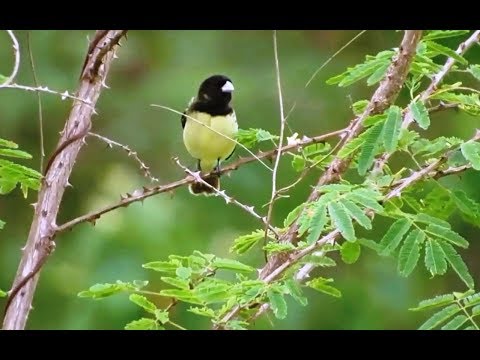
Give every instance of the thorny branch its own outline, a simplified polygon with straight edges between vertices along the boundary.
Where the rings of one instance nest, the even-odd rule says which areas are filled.
[[[4,329],[24,329],[31,306],[41,267],[54,247],[54,238],[56,234],[56,219],[62,198],[77,156],[83,144],[83,139],[87,134],[91,126],[91,117],[94,113],[94,105],[98,99],[103,84],[113,58],[114,45],[127,30],[108,30],[97,43],[101,44],[95,47],[87,56],[86,64],[76,97],[87,100],[91,105],[87,105],[82,101],[74,101],[71,112],[63,130],[56,150],[51,157],[43,178],[28,239],[8,298],[3,326]],[[102,65],[97,68],[93,67],[101,54]],[[110,51],[102,52],[103,47],[108,47]],[[95,72],[90,70],[96,68]]]
[[[443,177],[460,173],[472,167],[467,165],[456,167],[449,167],[445,169],[440,168],[446,161],[451,154],[453,150],[446,153],[433,163],[392,184],[389,190],[383,198],[383,202],[398,196],[407,188],[427,178],[438,179]],[[332,244],[340,238],[341,234],[339,230],[334,230],[326,235],[310,246],[295,253],[290,255],[289,259],[263,279],[267,283],[277,279],[283,272],[305,256],[313,252],[321,249],[324,244]],[[295,279],[300,282],[308,278],[309,274],[316,266],[312,264],[305,264],[297,273]],[[256,313],[252,316],[251,320],[256,319],[271,307],[266,303],[261,306]],[[477,130],[475,134],[470,141],[476,141],[480,140],[480,130]],[[369,209],[365,212],[370,218],[374,217],[375,213]]]
[[[418,97],[419,101],[426,102],[430,96],[434,93],[449,71],[450,71],[456,60],[453,58],[449,57],[440,71],[433,77],[432,81],[426,90],[423,91]],[[463,55],[469,48],[480,41],[480,30],[477,30],[464,42],[460,44],[455,52],[459,55]],[[374,167],[374,171],[377,172],[381,171],[390,158],[391,154],[385,153],[377,159]],[[410,124],[414,121],[413,117],[413,113],[409,107],[406,111],[402,125],[402,128],[408,128]],[[442,110],[447,106],[441,103],[432,110]],[[448,107],[453,107],[453,105],[448,105]]]
[[[147,166],[139,157],[136,151],[134,151],[128,146],[112,140],[108,138],[92,132],[89,132],[89,136],[95,137],[106,143],[108,147],[112,148],[114,146],[120,147],[122,149],[127,152],[128,157],[133,157],[140,167],[142,174],[152,182],[159,182],[158,178],[153,177],[150,171],[150,167]]]
[[[347,129],[347,135],[342,140],[341,148],[352,139],[359,135],[363,128],[363,120],[369,116],[380,113],[386,109],[394,102],[404,83],[409,72],[411,61],[412,61],[422,34],[421,30],[406,30],[398,51],[388,69],[385,77],[375,92],[363,113],[352,121]],[[325,172],[320,178],[317,185],[309,196],[308,201],[315,201],[320,195],[317,189],[319,186],[337,181],[343,173],[348,167],[351,161],[351,157],[346,159],[335,158]],[[264,267],[260,271],[259,279],[263,280],[268,279],[274,279],[276,275],[288,267],[292,262],[292,255],[284,254],[277,254],[272,256]],[[283,242],[295,243],[298,225],[296,220],[284,235],[282,235],[280,241]],[[327,241],[331,235],[334,239],[339,233],[337,229],[335,235],[330,234],[311,245],[307,248],[302,250],[302,253],[308,249],[307,254],[316,249],[319,242],[323,244],[322,240]],[[241,309],[238,305],[226,315],[221,321],[220,326],[236,316]]]
[[[241,203],[237,200],[232,197],[227,195],[224,190],[219,190],[212,186],[201,178],[200,172],[194,172],[190,170],[179,162],[178,158],[175,158],[174,160],[178,166],[182,168],[186,173],[193,177],[195,182],[199,182],[213,190],[216,194],[224,199],[227,204],[232,203],[236,205],[250,214],[254,217],[258,219],[266,226],[266,230],[268,231],[268,229],[273,232],[278,239],[279,236],[275,228],[270,225],[265,217],[263,217],[256,213],[253,206],[248,206]]]
[[[131,193],[128,193],[124,196],[120,196],[120,201],[78,217],[67,222],[57,227],[56,232],[58,233],[67,231],[79,224],[86,222],[94,223],[103,215],[121,207],[126,207],[133,203],[142,201],[157,194],[170,192],[178,188],[194,182],[195,178],[189,175],[184,178],[168,184],[160,185],[150,188],[145,187],[135,190]],[[342,129],[333,132],[311,138],[305,137],[303,139],[282,147],[282,153],[291,152],[308,145],[314,144],[342,134],[347,130]],[[258,158],[263,159],[267,158],[272,159],[276,156],[278,149],[274,149],[266,152],[260,152],[254,156],[243,158],[225,167],[221,168],[220,174],[225,174],[238,169],[240,166],[257,161]]]

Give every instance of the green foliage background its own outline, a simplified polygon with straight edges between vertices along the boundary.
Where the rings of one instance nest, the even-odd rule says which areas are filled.
[[[179,115],[149,106],[153,103],[183,110],[203,79],[214,72],[228,74],[235,84],[234,104],[241,128],[259,127],[278,134],[279,114],[271,31],[131,31],[118,52],[107,81],[110,88],[101,94],[93,131],[131,146],[151,168],[153,175],[165,184],[184,176],[170,158],[177,155],[185,165],[195,165],[183,148]],[[125,324],[144,315],[143,311],[129,302],[127,295],[115,296],[99,302],[77,297],[77,293],[95,283],[148,279],[152,287],[160,288],[159,274],[141,268],[142,263],[166,259],[169,254],[190,255],[194,249],[227,258],[234,238],[258,228],[258,222],[238,208],[226,204],[221,198],[193,198],[184,187],[172,194],[163,194],[103,216],[94,227],[83,224],[56,239],[57,249],[43,270],[27,327],[31,329],[122,329]],[[394,258],[380,257],[364,247],[358,263],[316,270],[321,277],[332,277],[344,296],[338,299],[308,289],[309,306],[303,307],[286,298],[290,305],[286,320],[274,320],[276,329],[389,329],[417,328],[425,319],[425,314],[407,311],[420,300],[456,290],[465,291],[464,285],[454,272],[432,279],[423,266],[418,267],[409,278],[399,277]],[[354,31],[279,31],[278,38],[282,82],[287,111],[296,100],[296,109],[288,119],[293,132],[312,136],[343,128],[352,117],[351,102],[369,98],[376,86],[367,87],[363,81],[348,88],[326,85],[325,80],[364,60],[365,55],[396,47],[403,33],[391,31],[368,31],[324,68],[308,88],[303,87],[313,72],[358,32]],[[95,138],[89,138],[78,159],[60,211],[60,223],[91,210],[118,200],[120,195],[149,183],[141,175],[135,162],[119,149],[109,149]],[[37,73],[41,85],[60,91],[75,91],[87,46],[86,37],[94,31],[32,31],[31,38]],[[14,141],[35,157],[18,163],[38,169],[39,157],[39,135],[36,94],[0,88],[0,137]],[[28,232],[33,212],[29,204],[36,201],[36,193],[31,191],[26,201],[19,189],[0,200],[0,218],[7,223],[0,233],[0,288],[7,291],[15,273]],[[222,185],[229,194],[260,210],[271,195],[271,174],[260,164],[250,164],[222,179]],[[47,155],[53,151],[71,105],[57,96],[42,94]],[[472,129],[479,126],[479,118],[467,115],[452,123],[448,111],[434,114],[426,137],[451,136],[472,137]],[[476,282],[480,281],[478,230],[454,215],[450,220],[453,228],[470,242],[469,252],[460,252]],[[314,171],[293,192],[291,197],[277,201],[273,219],[279,222],[307,196],[318,171]],[[462,176],[447,179],[480,202],[479,172],[467,171]],[[180,305],[172,309],[171,318],[184,327],[196,329],[208,327],[208,320],[185,312],[186,306]],[[17,83],[33,84],[26,48],[26,32],[16,31],[22,49],[22,61]],[[0,35],[0,74],[8,75],[13,61],[10,40],[3,31]],[[282,161],[279,182],[287,185],[295,176],[289,161]],[[263,253],[258,250],[241,257],[242,262],[258,267],[263,265]],[[372,239],[379,241],[390,225],[377,220]],[[480,49],[477,45],[465,56],[477,64],[480,60]],[[262,317],[253,328],[272,328],[267,316]],[[164,308],[169,300],[149,299]],[[452,38],[442,43],[458,44],[459,38]],[[240,149],[234,157],[247,155]]]

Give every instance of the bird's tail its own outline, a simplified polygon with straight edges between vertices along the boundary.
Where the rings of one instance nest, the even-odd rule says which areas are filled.
[[[200,194],[208,196],[214,194],[215,192],[212,188],[202,183],[198,182],[193,182],[189,187],[190,193],[194,195],[200,195]],[[220,189],[220,179],[219,175],[215,174],[212,174],[207,177],[202,178],[203,180],[214,188],[218,190]]]

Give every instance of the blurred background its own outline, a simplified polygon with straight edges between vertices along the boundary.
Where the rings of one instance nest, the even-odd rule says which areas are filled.
[[[93,123],[93,131],[129,146],[149,165],[154,176],[167,183],[183,177],[183,171],[170,159],[177,155],[185,165],[194,166],[183,145],[179,115],[149,105],[160,104],[182,112],[204,78],[215,73],[227,74],[235,84],[234,103],[240,128],[259,127],[278,134],[279,112],[271,31],[130,31],[119,49],[107,80],[108,88],[101,93]],[[125,324],[144,315],[140,309],[128,301],[128,295],[119,295],[100,301],[78,298],[77,293],[97,283],[146,279],[156,289],[160,288],[159,274],[141,268],[142,263],[166,259],[169,254],[190,255],[194,249],[227,258],[233,239],[260,227],[258,221],[219,198],[192,197],[185,187],[170,194],[162,194],[103,216],[96,225],[82,224],[56,239],[57,249],[43,269],[27,325],[28,329],[122,329]],[[432,279],[421,265],[406,279],[396,274],[396,261],[391,258],[382,258],[363,247],[358,263],[323,269],[317,273],[334,279],[343,296],[340,300],[307,289],[309,306],[303,307],[289,300],[288,317],[284,320],[264,317],[256,322],[254,329],[410,329],[418,327],[428,314],[408,312],[420,300],[446,292],[466,290],[454,272]],[[282,83],[286,111],[297,101],[297,107],[288,119],[292,131],[311,136],[343,128],[352,118],[351,103],[371,96],[375,88],[360,82],[347,88],[326,85],[325,80],[364,60],[365,56],[398,46],[403,32],[387,31],[368,31],[342,52],[320,72],[306,89],[305,85],[313,72],[360,31],[278,31],[278,44]],[[62,223],[91,210],[116,202],[122,194],[149,184],[134,161],[121,149],[109,149],[97,139],[89,138],[79,156],[61,206],[58,222]],[[95,31],[30,31],[31,45],[40,84],[59,91],[75,92],[88,44],[87,38]],[[27,199],[18,190],[0,198],[0,218],[7,224],[0,234],[0,288],[6,291],[10,288],[29,230],[37,194],[32,192]],[[40,145],[36,94],[17,90],[0,89],[0,137],[15,141],[35,158],[20,163],[39,169]],[[265,213],[271,190],[271,174],[260,164],[248,164],[221,181],[229,194]],[[72,103],[54,95],[42,94],[46,157],[54,150]],[[427,137],[450,136],[470,137],[479,125],[479,118],[445,111],[434,115]],[[454,228],[472,243],[470,250],[461,252],[475,280],[480,278],[478,231],[455,215],[451,219]],[[287,198],[276,202],[273,221],[279,225],[288,213],[306,198],[320,171],[313,171]],[[473,198],[480,202],[479,174],[469,170],[461,176],[442,180],[462,188]],[[190,329],[209,328],[208,320],[186,312],[186,306],[177,306],[171,312],[176,322]],[[25,31],[16,31],[22,54],[18,83],[32,85],[33,79],[27,52]],[[6,75],[11,71],[13,60],[10,40],[6,32],[0,32],[0,73]],[[257,267],[263,266],[263,253],[257,248],[238,259]],[[279,185],[287,185],[294,175],[287,157],[280,165]],[[368,237],[379,241],[390,223],[378,220]],[[477,46],[466,57],[479,63],[480,50]],[[456,46],[462,39],[453,38],[441,43]],[[240,148],[232,159],[247,155]],[[167,300],[152,299],[160,306],[167,304]],[[405,105],[407,98],[401,97],[398,102]]]

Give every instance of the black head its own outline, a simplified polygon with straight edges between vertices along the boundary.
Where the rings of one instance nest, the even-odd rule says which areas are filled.
[[[213,75],[202,82],[199,89],[197,99],[198,103],[208,104],[211,106],[228,108],[232,97],[232,93],[234,89],[232,82],[229,78],[223,75]]]

